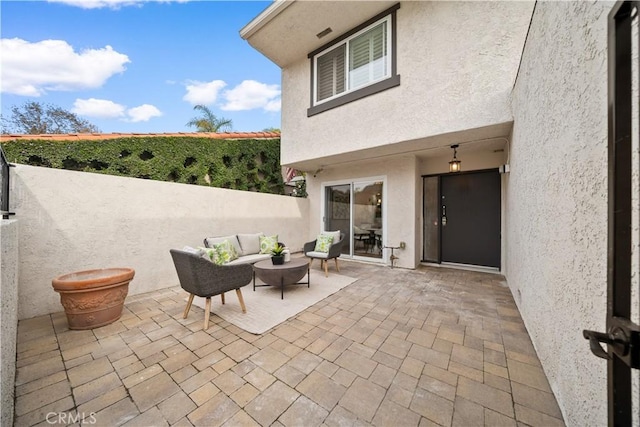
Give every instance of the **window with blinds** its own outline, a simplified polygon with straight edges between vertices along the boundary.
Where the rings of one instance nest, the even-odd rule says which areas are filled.
[[[342,45],[337,48],[319,57],[317,61],[317,100],[320,101],[334,96],[345,91],[345,58],[346,46]]]
[[[315,57],[314,78],[315,94],[314,105],[330,100],[342,95],[385,79],[391,77],[390,32],[390,19],[389,16],[367,27],[317,55]]]
[[[356,89],[365,85],[371,82],[375,82],[388,75],[387,68],[386,21],[382,23],[351,40],[349,52],[349,89]]]

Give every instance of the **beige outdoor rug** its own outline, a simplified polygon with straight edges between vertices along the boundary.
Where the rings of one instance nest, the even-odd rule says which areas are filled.
[[[311,286],[309,288],[305,284],[284,286],[284,299],[281,299],[281,292],[280,287],[265,286],[256,288],[254,293],[252,283],[242,288],[242,292],[246,306],[247,312],[242,313],[235,291],[225,293],[225,304],[222,306],[220,296],[212,297],[211,306],[211,312],[234,325],[253,334],[261,334],[265,332],[352,283],[358,279],[333,273],[326,277],[319,270],[311,270]],[[193,305],[205,309],[205,298],[194,297]],[[260,280],[256,278],[256,285],[264,285]],[[306,281],[307,275],[301,281]]]

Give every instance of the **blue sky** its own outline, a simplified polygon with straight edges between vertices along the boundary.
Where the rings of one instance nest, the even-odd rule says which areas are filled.
[[[31,101],[53,104],[74,112],[97,126],[104,132],[187,132],[196,130],[185,125],[190,119],[200,114],[192,109],[195,104],[207,105],[217,116],[233,120],[233,131],[258,131],[271,127],[280,128],[280,69],[241,39],[238,31],[268,6],[271,2],[229,1],[50,0],[46,1],[1,1],[0,6],[0,68],[2,114],[8,118],[12,106]]]

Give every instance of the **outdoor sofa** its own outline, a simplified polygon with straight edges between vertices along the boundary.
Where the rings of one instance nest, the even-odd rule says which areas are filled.
[[[285,245],[277,241],[278,235],[270,236],[265,236],[264,233],[254,233],[252,234],[237,234],[218,237],[208,237],[204,239],[204,244],[206,248],[212,248],[214,244],[218,244],[227,241],[235,248],[238,258],[225,263],[224,265],[253,264],[257,262],[271,258],[271,253],[265,248],[265,244],[272,243],[273,239],[280,247]]]

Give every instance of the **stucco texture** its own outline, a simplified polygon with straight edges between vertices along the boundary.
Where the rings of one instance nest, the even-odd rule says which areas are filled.
[[[282,164],[287,164],[432,136],[508,122],[512,119],[508,98],[514,82],[532,8],[532,2],[403,2],[397,13],[397,69],[402,81],[399,86],[324,112],[308,118],[310,77],[309,59],[305,57],[282,70]]]
[[[5,426],[12,425],[14,410],[14,390],[17,328],[18,322],[18,222],[14,220],[4,220],[0,221],[0,375],[1,380],[0,385],[0,425]]]
[[[588,343],[582,336],[582,329],[605,330],[606,307],[607,213],[607,42],[606,19],[612,3],[598,2],[537,2],[513,95],[514,125],[509,160],[511,171],[505,183],[507,236],[507,280],[567,423],[574,426],[606,425],[606,362],[591,355]]]
[[[285,196],[223,189],[36,167],[19,165],[12,169],[14,188],[12,198],[19,223],[19,319],[62,311],[58,295],[52,290],[51,279],[63,274],[82,270],[113,267],[132,267],[137,272],[129,288],[129,294],[136,294],[179,284],[169,249],[190,246],[202,246],[204,237],[244,233],[263,232],[270,235],[275,234],[294,251],[301,251],[308,228],[308,200]]]

